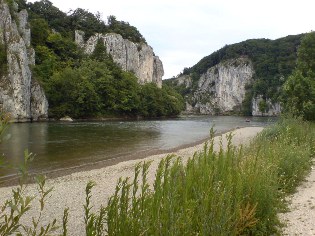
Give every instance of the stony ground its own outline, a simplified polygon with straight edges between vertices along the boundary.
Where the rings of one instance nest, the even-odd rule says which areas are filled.
[[[300,187],[298,187],[297,192],[290,197],[290,201],[291,203],[289,207],[289,211],[283,214],[279,215],[282,222],[286,225],[283,230],[283,235],[287,235],[294,236],[294,235],[313,236],[315,235],[315,167],[314,165],[310,174]]]

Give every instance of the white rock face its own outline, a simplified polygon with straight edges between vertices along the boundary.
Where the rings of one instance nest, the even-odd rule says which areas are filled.
[[[251,61],[246,58],[238,58],[222,62],[215,66],[208,69],[208,71],[199,78],[197,91],[196,89],[191,100],[192,110],[195,112],[203,114],[214,114],[218,113],[225,114],[235,111],[239,111],[245,96],[245,85],[251,82],[254,71]]]
[[[32,82],[32,75],[29,66],[30,65],[34,64],[35,60],[34,50],[30,46],[30,30],[27,23],[28,16],[26,10],[16,13],[15,19],[19,20],[19,28],[18,29],[17,24],[10,14],[9,8],[4,0],[0,0],[0,43],[5,45],[7,52],[7,58],[8,68],[7,75],[2,77],[0,80],[0,106],[5,112],[9,112],[14,121],[26,121],[34,119],[35,120],[41,117],[47,117],[48,104],[44,93],[38,84]],[[34,102],[38,104],[41,102],[42,106],[32,105]],[[36,91],[36,93],[32,95],[32,91]]]
[[[159,57],[155,56],[152,48],[145,44],[134,43],[126,39],[123,39],[121,35],[113,33],[103,34],[97,34],[89,38],[85,44],[84,41],[84,33],[81,31],[76,31],[75,38],[77,44],[83,48],[84,48],[86,53],[91,54],[94,50],[98,40],[102,41],[106,47],[107,53],[111,55],[113,59],[123,70],[133,72],[139,78],[138,82],[142,84],[151,82],[156,83],[158,87],[162,87],[162,77],[164,74],[163,65]]]
[[[192,86],[192,80],[190,76],[188,75],[180,75],[179,77],[175,79],[175,82],[177,86],[181,86],[184,85],[186,89],[187,88],[188,88]]]
[[[252,115],[255,116],[279,116],[281,112],[281,107],[279,103],[272,103],[270,99],[266,99],[267,106],[267,110],[265,112],[261,112],[259,109],[259,103],[264,100],[262,96],[260,95],[255,98],[253,98],[252,103]]]

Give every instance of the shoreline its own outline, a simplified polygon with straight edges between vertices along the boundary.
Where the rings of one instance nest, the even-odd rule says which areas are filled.
[[[106,205],[109,198],[115,191],[116,184],[119,178],[133,178],[135,165],[144,161],[152,161],[148,173],[148,180],[149,184],[153,184],[155,177],[155,172],[161,159],[165,158],[169,154],[174,154],[181,157],[184,163],[188,158],[192,157],[195,152],[203,150],[204,142],[187,148],[178,149],[177,151],[160,154],[152,155],[142,159],[137,159],[120,162],[115,165],[104,167],[99,166],[99,168],[77,172],[46,180],[46,189],[53,187],[53,191],[50,194],[45,203],[45,208],[42,214],[42,223],[46,225],[56,218],[58,225],[62,225],[62,218],[64,209],[69,207],[68,230],[69,235],[84,235],[84,210],[83,206],[85,202],[85,189],[86,185],[89,181],[93,181],[97,184],[92,190],[92,194],[91,203],[93,207],[92,211],[97,211],[102,205]],[[235,146],[246,145],[260,132],[265,128],[262,127],[246,127],[231,131],[233,134],[232,144]],[[23,218],[21,222],[22,223],[30,226],[32,217],[37,217],[40,207],[37,197],[32,203],[32,208]],[[221,142],[224,149],[227,145],[226,134],[231,132],[227,132],[214,138],[214,149],[218,151]],[[1,203],[10,198],[12,194],[12,186],[10,187],[1,187],[0,198]],[[34,183],[27,186],[26,194],[29,196],[38,196],[37,186]]]
[[[94,170],[116,165],[122,162],[130,161],[134,160],[138,160],[140,161],[147,158],[151,156],[160,155],[167,155],[168,153],[172,153],[177,152],[182,149],[190,148],[204,143],[210,138],[208,137],[190,143],[181,145],[174,148],[167,149],[163,150],[159,149],[155,149],[147,151],[142,151],[132,154],[125,155],[111,158],[90,163],[83,164],[75,166],[56,169],[54,170],[39,172],[29,172],[30,179],[27,183],[31,184],[34,183],[33,177],[40,174],[45,175],[49,179],[53,179],[73,174],[73,173]],[[18,184],[18,175],[12,175],[14,176],[3,177],[0,182],[0,188],[5,187],[10,187],[14,186]],[[225,133],[232,132],[236,130],[244,128],[245,127],[238,127],[225,131],[216,133],[214,137],[220,136]]]

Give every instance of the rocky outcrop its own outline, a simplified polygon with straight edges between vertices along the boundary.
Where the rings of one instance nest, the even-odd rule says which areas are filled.
[[[255,116],[279,116],[281,112],[281,107],[279,103],[271,103],[273,102],[269,99],[262,99],[264,98],[260,95],[255,98],[253,98],[252,103],[252,115]],[[263,102],[265,105],[266,109],[263,111],[261,111],[260,107],[260,103]]]
[[[152,48],[146,44],[134,43],[126,39],[123,39],[121,35],[113,33],[103,34],[97,34],[91,37],[84,43],[84,33],[81,31],[76,31],[75,38],[77,44],[84,49],[86,53],[91,54],[94,50],[98,40],[102,41],[106,47],[107,53],[111,55],[113,59],[123,70],[133,72],[138,78],[138,82],[142,84],[151,82],[156,83],[158,87],[162,87],[162,77],[164,74],[163,66],[161,61],[158,56],[155,56]]]
[[[10,9],[4,0],[0,0],[0,42],[5,46],[7,55],[7,73],[0,78],[0,107],[6,112],[10,113],[11,117],[16,121],[24,121],[35,120],[47,117],[48,103],[44,93],[39,84],[32,80],[32,74],[29,66],[35,63],[35,52],[30,46],[30,30],[28,26],[28,15],[26,10],[23,10],[17,13],[17,5],[12,5],[14,14],[13,17],[10,13]]]
[[[174,82],[176,85],[177,86],[185,86],[183,87],[188,88],[192,87],[192,78],[188,75],[180,75],[180,76],[176,78]]]
[[[204,114],[227,114],[240,111],[242,103],[245,97],[245,88],[246,84],[250,83],[254,72],[252,64],[250,60],[246,58],[238,58],[219,63],[215,66],[208,69],[206,73],[201,75],[197,87],[194,91],[192,97],[188,99],[188,103],[186,107],[186,111],[189,112]],[[183,78],[180,78],[181,83],[189,86],[191,82],[187,77]]]

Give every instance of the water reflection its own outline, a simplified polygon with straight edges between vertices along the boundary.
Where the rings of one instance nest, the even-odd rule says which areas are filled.
[[[11,124],[6,133],[6,137],[0,146],[0,152],[4,153],[9,163],[16,165],[23,161],[23,152],[26,149],[36,154],[36,159],[32,164],[31,169],[34,171],[47,171],[62,168],[114,158],[121,157],[135,153],[144,152],[155,149],[158,150],[165,150],[188,144],[208,137],[210,127],[215,125],[215,129],[219,132],[223,132],[230,129],[241,126],[263,126],[272,123],[274,120],[266,118],[251,118],[251,122],[247,123],[243,117],[216,117],[200,116],[198,117],[188,117],[170,120],[140,121],[108,122],[85,122],[63,123],[41,123]],[[12,174],[12,171],[5,169],[0,170],[0,178]]]

